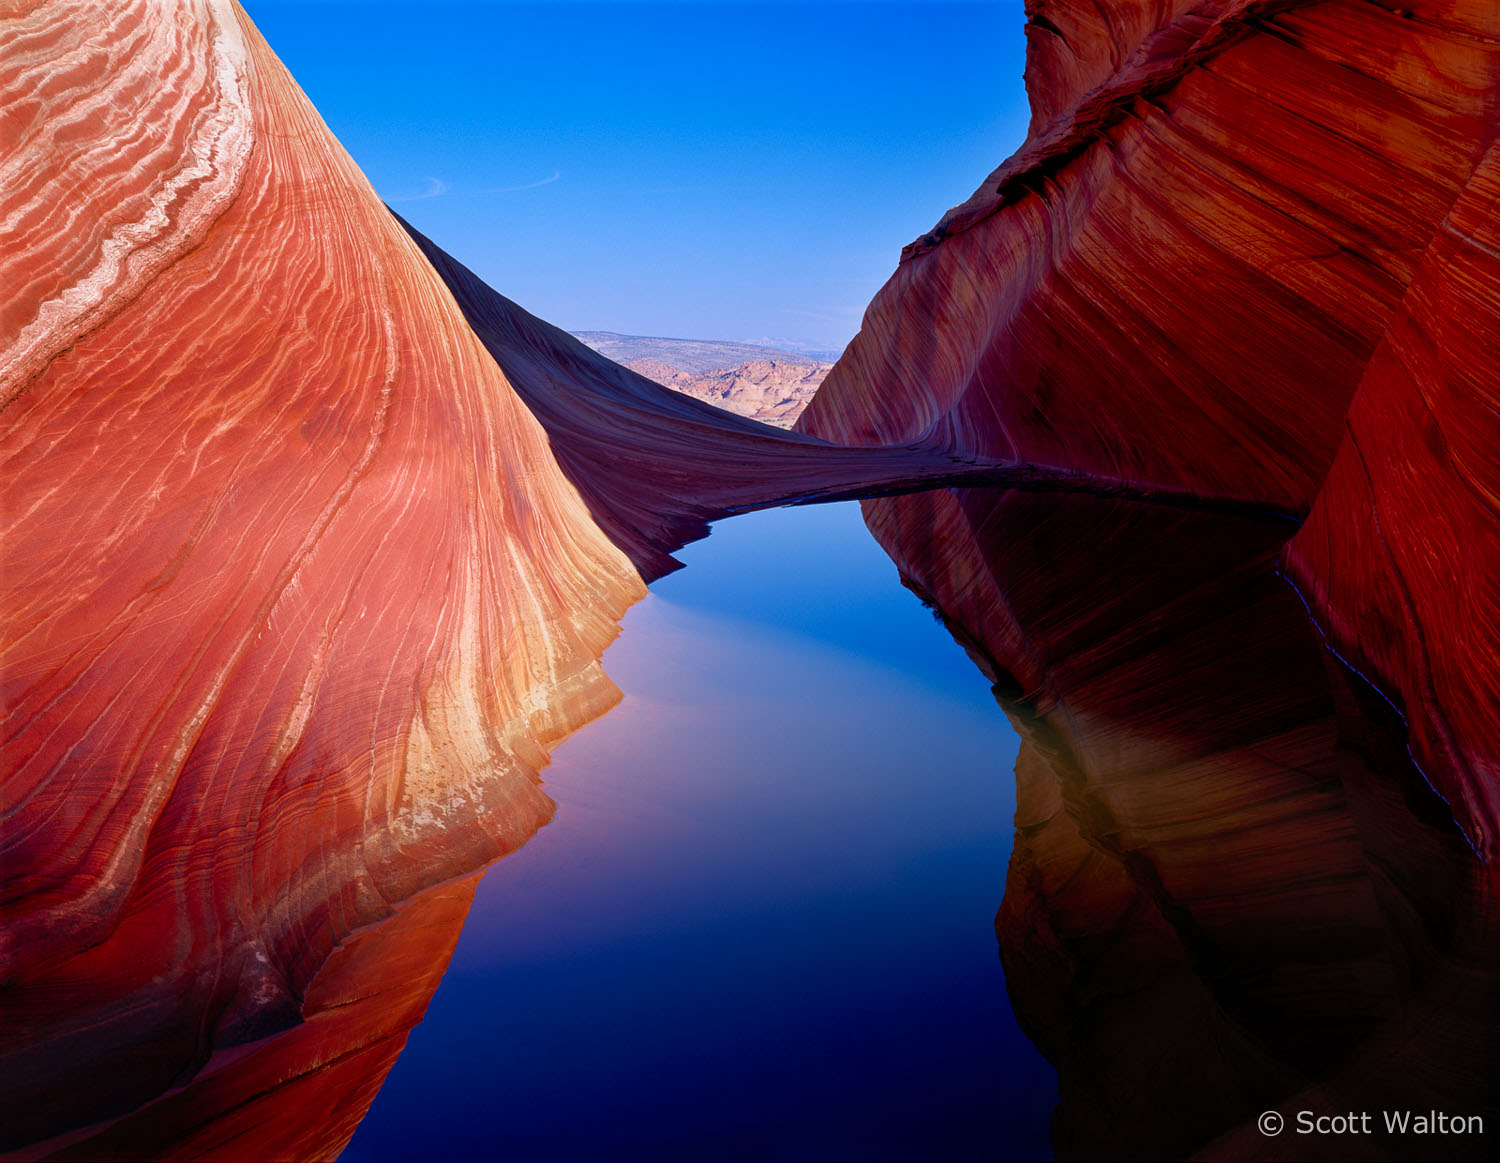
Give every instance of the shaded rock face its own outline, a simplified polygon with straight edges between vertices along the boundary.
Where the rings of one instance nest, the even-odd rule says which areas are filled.
[[[1338,649],[1409,714],[1419,760],[1485,858],[1496,857],[1500,596],[1488,580],[1496,572],[1497,308],[1495,133],[1500,120],[1500,7],[1471,0],[1224,0],[1144,4],[1035,0],[1026,5],[1032,132],[1021,149],[903,256],[900,268],[871,304],[859,334],[799,421],[799,430],[859,446],[905,443],[1068,470],[1102,483],[1182,489],[1201,498],[1238,498],[1311,518],[1287,551],[1287,566]]]
[[[519,846],[552,812],[535,778],[551,744],[619,698],[596,662],[643,583],[558,467],[543,434],[434,274],[240,12],[227,2],[30,5],[0,17],[5,224],[0,434],[4,519],[3,974],[4,1148],[108,1120],[198,1075],[228,1111],[269,1086],[293,1109],[315,1093],[369,1097],[440,974],[462,913],[458,889],[400,905]],[[236,1142],[247,1158],[281,1151],[256,1135],[302,1134],[296,1154],[335,1152],[354,1124],[313,1103],[299,1133],[268,1121]],[[258,1038],[296,1027],[283,1060],[243,1053]],[[342,1080],[295,1081],[338,1058]],[[138,1123],[140,1144],[172,1139]],[[374,974],[354,984],[351,958]],[[169,1121],[193,1104],[156,1108]]]
[[[1453,689],[1493,641],[1492,593],[1423,548],[1414,465],[1443,481],[1461,551],[1486,557],[1485,380],[1412,355],[1461,335],[1445,307],[1488,311],[1486,167],[1455,177],[1489,109],[1488,6],[1418,8],[1414,25],[1367,4],[1158,6],[1101,34],[1120,61],[1100,76],[1084,6],[1046,6],[1080,64],[1059,66],[1032,155],[907,261],[811,429],[862,448],[774,430],[659,387],[534,318],[389,216],[240,12],[221,2],[78,2],[0,16],[5,313],[0,316],[0,514],[5,518],[0,1147],[75,1157],[331,1156],[345,1143],[443,972],[479,867],[524,842],[552,810],[535,779],[551,745],[618,697],[596,663],[623,610],[710,519],[779,502],[898,492],[964,477],[1304,509],[1329,478],[1288,561],[1347,651],[1413,670],[1407,705],[1429,707],[1434,777],[1472,791],[1488,760],[1481,711],[1454,712]],[[1142,1154],[1229,1138],[1260,1102],[1333,1102],[1354,1093],[1468,1099],[1494,1027],[1489,886],[1447,818],[1385,747],[1359,687],[1325,664],[1266,565],[1290,527],[1193,525],[1084,501],[947,493],[871,504],[870,520],[905,571],[1004,688],[1023,731],[1021,838],[999,927],[1022,1019],[1063,1066],[1062,1145],[1089,1154],[1112,1110]],[[1208,1113],[1168,1140],[1119,1095],[1138,1076],[1189,1090]],[[1240,197],[1264,146],[1229,133],[1244,107],[1302,152]],[[1296,239],[1332,229],[1336,247],[1276,249],[1251,227],[1261,206]],[[1144,1054],[1186,1008],[1185,1065]],[[1334,161],[1359,179],[1336,216],[1323,200]],[[1114,358],[1128,361],[1109,393],[1071,397]],[[862,388],[886,341],[903,377]],[[1274,360],[1233,329],[1249,317],[1281,346]],[[1398,432],[1387,417],[1421,397],[1419,423]],[[1151,213],[1127,196],[1146,176],[1160,192]],[[1391,108],[1327,124],[1381,92]],[[962,249],[1019,216],[1026,231]],[[1167,147],[1195,127],[1215,148]],[[1455,798],[1470,831],[1487,806]],[[1275,86],[1308,84],[1316,110]],[[1460,610],[1476,644],[1453,642]],[[1128,980],[1150,1008],[1110,990]],[[1380,517],[1370,537],[1348,513]]]
[[[1407,758],[1403,726],[1375,694],[1325,650],[1294,590],[1275,572],[1286,524],[1099,499],[963,490],[865,503],[868,523],[914,590],[934,607],[984,672],[1021,736],[1015,846],[996,929],[1012,1001],[1024,1030],[1060,1069],[1054,1140],[1060,1158],[1485,1158],[1481,1139],[1299,1138],[1280,1156],[1253,1123],[1263,1110],[1336,1112],[1431,1108],[1500,1118],[1495,1088],[1497,941],[1493,884],[1444,805]]]
[[[399,905],[391,917],[346,939],[331,955],[302,999],[300,1022],[281,1033],[216,1052],[183,1086],[155,1097],[108,1125],[52,1141],[45,1149],[46,1157],[63,1160],[329,1159],[335,1157],[354,1133],[405,1044],[409,1029],[420,1021],[448,965],[481,875],[477,873],[426,891]]]

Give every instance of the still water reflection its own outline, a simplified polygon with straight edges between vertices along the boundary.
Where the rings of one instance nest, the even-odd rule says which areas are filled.
[[[350,1161],[498,1155],[519,1159],[1046,1158],[1057,1076],[1015,1026],[998,961],[993,923],[1011,849],[1017,739],[974,665],[909,593],[849,503],[738,517],[683,554],[689,568],[662,580],[631,614],[604,664],[626,695],[623,705],[557,749],[544,780],[559,809],[552,824],[486,875],[445,980],[343,1158]]]
[[[1481,864],[1408,756],[1400,719],[1324,649],[1300,601],[1275,571],[1288,523],[1087,496],[952,489],[865,502],[861,516],[851,506],[774,512],[727,523],[629,615],[607,662],[625,703],[560,747],[546,777],[557,820],[531,837],[547,806],[537,802],[502,842],[527,845],[482,873],[500,845],[481,816],[444,825],[454,856],[433,888],[416,851],[383,898],[398,906],[352,935],[319,967],[291,1016],[268,1002],[228,1008],[187,973],[144,991],[121,988],[116,956],[78,956],[0,998],[0,1130],[36,1158],[323,1158],[352,1134],[348,1160],[506,1158],[526,1160],[1143,1158],[1495,1158],[1485,1134],[1309,1136],[1269,1143],[1257,1118],[1409,1110],[1500,1126],[1500,938],[1493,869]],[[290,1019],[253,1039],[223,1013]],[[308,909],[305,948],[338,921]],[[330,843],[319,868],[345,869],[348,846]],[[203,851],[213,852],[214,801],[204,799]],[[891,560],[944,624],[900,587]]]

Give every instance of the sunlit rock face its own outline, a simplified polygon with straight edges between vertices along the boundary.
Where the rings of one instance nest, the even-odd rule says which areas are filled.
[[[843,449],[727,414],[631,374],[499,296],[388,213],[245,17],[227,1],[79,3],[6,10],[0,20],[5,312],[0,319],[5,593],[0,1071],[0,1149],[79,1157],[328,1156],[346,1141],[443,973],[476,869],[521,845],[552,813],[536,779],[552,744],[619,698],[597,663],[625,609],[712,518],[785,501],[895,490],[975,471],[975,458],[899,449]]]
[[[981,491],[948,491],[866,504],[867,521],[902,571],[996,685],[997,695],[1021,735],[1015,848],[996,928],[1011,997],[1022,1026],[1060,1070],[1054,1141],[1060,1158],[1486,1158],[1483,1140],[1297,1139],[1280,1155],[1253,1122],[1261,1112],[1422,1109],[1500,1117],[1493,1081],[1499,1025],[1493,885],[1443,804],[1408,760],[1400,720],[1325,650],[1296,593],[1274,570],[1287,523],[1092,498]]]
[[[1409,714],[1419,759],[1487,860],[1496,857],[1500,615],[1492,579],[1497,567],[1496,301],[1500,301],[1494,137],[1500,118],[1500,6],[1482,0],[1233,0],[1144,4],[1029,0],[1027,81],[1034,112],[1029,140],[964,203],[905,251],[898,271],[870,306],[859,334],[798,423],[803,431],[858,445],[906,442],[1071,470],[1105,483],[1181,488],[1200,497],[1249,501],[1312,519],[1288,552],[1289,568],[1332,641]]]
[[[0,268],[6,292],[0,327],[0,513],[4,514],[3,965],[3,1148],[40,1141],[115,1117],[208,1069],[225,1109],[339,1058],[343,1092],[368,1098],[405,1030],[419,1015],[457,931],[453,917],[402,903],[521,844],[552,811],[535,778],[551,744],[618,698],[596,661],[643,584],[555,464],[545,436],[432,271],[244,17],[229,2],[78,2],[9,7],[0,18]],[[297,1155],[335,1150],[354,1124],[312,1107]],[[248,1061],[234,1049],[295,1026],[289,1058]],[[351,986],[346,963],[385,942],[371,978]],[[376,1082],[350,1082],[355,1047]],[[426,950],[420,971],[401,952],[403,940]],[[367,1015],[365,1032],[345,1039],[354,1012]],[[235,1149],[257,1158],[253,1136]]]

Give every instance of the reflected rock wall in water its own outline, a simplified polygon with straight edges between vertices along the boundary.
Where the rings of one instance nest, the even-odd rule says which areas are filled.
[[[1500,1115],[1495,1090],[1497,995],[1491,876],[1405,753],[1404,728],[1386,705],[1326,652],[1296,594],[1274,570],[1288,525],[1118,502],[983,491],[948,491],[866,504],[867,521],[915,590],[933,605],[989,677],[1024,741],[1018,762],[1017,839],[997,928],[1010,991],[1022,1025],[1061,1071],[1054,1140],[1061,1158],[1260,1157],[1269,1144],[1252,1123],[1260,1111],[1422,1109]],[[1483,1142],[1369,1143],[1328,1142],[1292,1148],[1303,1157],[1484,1157]]]
[[[65,1160],[327,1159],[335,1157],[353,1135],[441,981],[471,905],[479,873],[403,900],[389,918],[349,936],[333,952],[303,994],[298,1023],[270,1037],[218,1050],[188,1082],[148,1102],[113,1123],[54,1141],[44,1148],[47,1157]]]
[[[1500,462],[1500,280],[1496,127],[1500,120],[1500,7],[1459,0],[1132,4],[1028,2],[1029,139],[977,192],[910,248],[797,427],[862,446],[904,443],[1035,462],[1122,487],[1183,489],[1175,503],[1257,502],[1295,524],[958,491],[867,504],[870,527],[999,687],[1023,735],[1017,847],[998,927],[1017,1012],[1062,1072],[1058,1150],[1071,1156],[1156,1155],[1483,1155],[1474,1142],[1269,1142],[1247,1121],[1263,1110],[1431,1109],[1496,1114],[1496,836],[1500,834]],[[1366,678],[1410,721],[1411,763],[1404,727]],[[1354,671],[1324,652],[1316,627]]]
[[[1500,120],[1500,7],[1459,0],[1130,4],[1041,0],[1027,5],[1030,138],[977,192],[910,248],[797,427],[832,440],[1019,458],[1124,487],[1181,489],[1204,505],[1239,499],[1281,511],[1304,525],[1045,498],[953,492],[866,504],[871,529],[994,680],[1023,736],[1017,847],[998,929],[1017,1012],[1061,1070],[1058,1150],[1071,1156],[1156,1155],[1482,1154],[1475,1142],[1271,1143],[1245,1122],[1262,1110],[1406,1108],[1497,1112],[1495,860],[1500,823],[1500,462],[1500,250],[1495,129]],[[1404,728],[1365,676],[1411,721],[1411,764]],[[1313,623],[1357,674],[1326,654]]]

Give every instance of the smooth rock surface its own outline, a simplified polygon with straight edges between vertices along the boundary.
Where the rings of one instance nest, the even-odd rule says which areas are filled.
[[[604,357],[568,333],[536,317],[485,284],[403,220],[509,382],[546,431],[553,454],[611,540],[628,554],[644,578],[651,580],[680,567],[669,551],[708,534],[709,521],[770,506],[899,493],[963,479],[1041,488],[1076,487],[1076,474],[1041,470],[1013,462],[916,447],[841,447],[808,435],[776,429],[671,390]]]
[[[113,1118],[209,1069],[229,1111],[256,1091],[255,1071],[223,1055],[283,1029],[309,1029],[354,934],[403,916],[397,904],[515,848],[551,815],[536,778],[549,746],[618,698],[596,661],[643,584],[556,465],[545,436],[434,274],[243,15],[228,2],[134,3],[11,7],[0,22],[5,313],[0,341],[4,540],[3,939],[3,1140],[11,1148]],[[270,1063],[278,1086],[366,1046],[360,1094],[370,1095],[439,975],[458,923],[450,916],[420,971],[386,958],[354,992],[374,1034],[340,1010]],[[296,1153],[333,1152],[354,1122],[320,1117]],[[144,1115],[131,1144],[167,1142]],[[162,1120],[193,1105],[154,1107]]]
[[[1492,580],[1500,564],[1496,461],[1497,289],[1495,130],[1500,121],[1500,7],[1483,0],[1164,0],[1154,3],[1029,0],[1027,84],[1034,112],[1029,140],[964,203],[904,252],[899,269],[870,305],[861,331],[798,423],[799,430],[859,446],[905,443],[1073,472],[1088,480],[1271,506],[1311,520],[1288,552],[1288,567],[1333,644],[1409,715],[1419,760],[1484,858],[1493,863],[1500,829],[1500,606]]]
[[[1448,215],[1361,381],[1334,464],[1307,522],[1287,549],[1288,572],[1307,595],[1336,650],[1398,699],[1411,720],[1413,753],[1464,822],[1472,843],[1492,864],[1500,850],[1500,541],[1500,146],[1492,146]]]
[[[710,518],[787,501],[893,490],[1011,466],[901,449],[844,449],[728,414],[637,377],[495,294],[393,219],[241,11],[226,0],[137,0],[109,6],[63,0],[0,13],[0,266],[9,289],[0,328],[0,505],[5,543],[0,861],[0,1149],[78,1157],[329,1156],[341,1149],[443,973],[476,871],[525,842],[552,814],[537,778],[552,745],[619,699],[597,662],[627,607]]]

